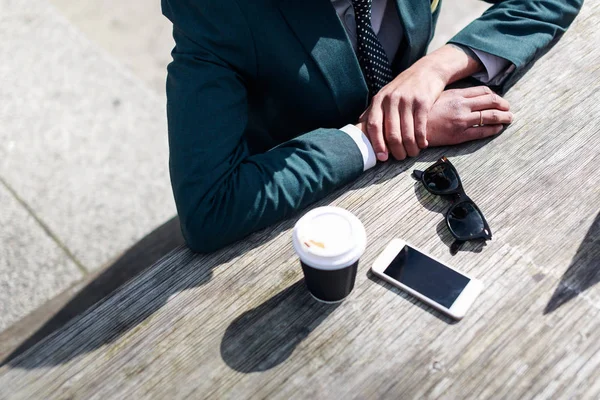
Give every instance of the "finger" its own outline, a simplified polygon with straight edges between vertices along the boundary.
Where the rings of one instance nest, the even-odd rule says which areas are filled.
[[[367,135],[372,145],[377,158],[380,161],[387,161],[388,157],[388,151],[384,139],[382,126],[383,118],[383,113],[380,102],[376,102],[374,101],[371,106],[367,116]]]
[[[414,157],[418,155],[420,151],[415,138],[414,127],[413,109],[411,104],[402,104],[401,102],[400,108],[401,130],[403,146],[409,156]]]
[[[398,103],[392,101],[386,103],[386,107],[384,108],[385,128],[385,139],[389,149],[394,157],[398,160],[404,160],[407,156],[402,142],[400,112],[399,114]]]
[[[491,109],[496,109],[504,111],[510,111],[510,106],[509,102],[495,93],[491,93],[473,98],[470,98],[467,102],[470,107],[472,111],[477,111]]]
[[[461,135],[459,143],[468,141],[473,140],[481,139],[498,134],[503,130],[504,126],[505,125],[500,124],[496,125],[488,125],[481,127],[472,127],[465,130],[463,135]]]
[[[502,111],[495,109],[491,110],[487,110],[474,112],[470,113],[467,121],[471,126],[476,125],[480,125],[481,120],[483,120],[483,125],[510,124],[513,120],[513,114],[508,111]]]
[[[425,107],[417,105],[414,110],[415,121],[414,125],[415,133],[415,137],[417,144],[420,149],[424,149],[428,147],[428,144],[426,136],[427,128],[427,119],[429,111],[425,109]]]
[[[452,89],[458,93],[459,94],[466,98],[471,98],[481,96],[489,95],[494,93],[489,87],[485,86],[476,86],[474,87],[463,88],[457,89]]]

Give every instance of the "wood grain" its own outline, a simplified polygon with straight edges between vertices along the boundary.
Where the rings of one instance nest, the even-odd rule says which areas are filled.
[[[381,166],[366,174],[351,187],[316,205],[333,204],[354,211],[365,224],[370,242],[361,263],[354,293],[340,305],[329,306],[313,302],[302,285],[301,272],[291,245],[290,234],[293,218],[212,255],[198,256],[181,247],[70,324],[0,369],[0,398],[179,398],[188,397],[235,398],[492,398],[523,399],[569,398],[600,399],[600,239],[600,181],[598,158],[600,151],[600,59],[599,44],[600,3],[588,1],[570,31],[507,95],[517,120],[496,139],[449,149],[432,149],[413,161]],[[392,237],[402,237],[447,262],[482,279],[487,287],[463,321],[455,323],[367,274],[371,263]],[[461,174],[466,191],[485,213],[495,236],[484,248],[470,245],[453,257],[448,253],[450,238],[443,225],[444,200],[426,194],[409,176],[411,168],[425,168],[442,154],[449,156]]]

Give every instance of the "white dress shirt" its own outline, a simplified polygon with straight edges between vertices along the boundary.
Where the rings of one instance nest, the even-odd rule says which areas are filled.
[[[392,0],[372,0],[372,9],[371,20],[372,26],[390,62],[394,59],[403,37],[403,30],[396,6]],[[473,77],[485,84],[499,85],[514,68],[510,61],[475,49],[471,49],[485,67],[484,71],[474,74]],[[357,47],[356,38],[356,23],[351,0],[331,0],[337,14],[345,29],[355,51]],[[361,151],[363,158],[364,171],[376,165],[376,158],[370,142],[363,132],[353,125],[348,125],[340,129],[352,137]]]

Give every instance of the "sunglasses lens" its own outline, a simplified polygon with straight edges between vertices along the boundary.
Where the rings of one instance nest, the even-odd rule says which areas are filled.
[[[483,217],[477,208],[470,202],[462,202],[451,208],[447,216],[447,220],[450,228],[456,235],[462,239],[468,239],[479,235],[485,231],[485,227]]]
[[[446,164],[441,164],[429,168],[424,172],[423,179],[424,182],[431,191],[443,194],[444,193],[450,193],[456,190],[459,186],[459,179],[454,169]]]

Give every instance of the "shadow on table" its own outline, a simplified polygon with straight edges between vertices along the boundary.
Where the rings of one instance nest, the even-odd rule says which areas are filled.
[[[40,328],[2,361],[0,365],[8,364],[21,368],[36,368],[64,363],[78,356],[113,342],[152,315],[168,301],[169,297],[186,289],[202,285],[210,281],[213,269],[243,255],[248,251],[269,241],[283,231],[291,228],[296,218],[304,212],[300,211],[289,219],[276,225],[253,234],[231,246],[210,254],[195,254],[184,247],[177,218],[173,218],[140,241],[109,267],[105,269],[81,290]],[[426,150],[417,158],[398,162],[392,161],[378,166],[352,184],[315,203],[311,207],[327,205],[344,191],[361,188],[389,180],[411,169],[416,160],[434,163],[443,153],[451,157],[475,152],[490,142],[492,138],[453,147]],[[224,357],[234,369],[264,368],[278,359],[263,361],[260,354],[246,362],[236,358],[226,351],[231,346],[236,347],[236,342],[228,336],[224,340]],[[324,308],[315,309],[303,304],[301,292],[290,289],[289,299],[286,307],[291,310],[298,306],[300,311],[306,307],[324,318],[329,311]],[[143,273],[153,274],[130,293],[131,287],[122,290],[124,283]],[[84,312],[102,306],[109,302],[113,308],[102,310],[102,318],[92,319]],[[256,318],[271,307],[270,302],[246,318]],[[64,327],[74,334],[50,337]],[[292,340],[301,340],[303,331],[299,330]],[[314,326],[309,320],[299,319],[308,326]],[[67,324],[76,317],[80,317],[67,328]],[[240,328],[238,323],[229,328],[234,330]],[[43,345],[37,346],[44,338],[49,338]],[[281,298],[289,298],[286,290]],[[19,357],[28,351],[28,356]],[[160,265],[154,265],[161,258]],[[285,354],[285,349],[279,354]]]
[[[42,327],[2,361],[1,365],[10,365],[16,368],[31,369],[63,364],[78,356],[90,352],[115,341],[145,320],[166,304],[170,297],[187,289],[204,285],[212,279],[212,269],[237,258],[254,248],[270,240],[283,231],[291,228],[293,220],[284,221],[268,229],[260,231],[233,245],[209,254],[197,254],[181,245],[183,241],[179,229],[179,220],[174,218],[143,239],[91,282]],[[147,264],[141,263],[137,256],[141,256],[145,249],[156,256],[168,254],[155,264],[147,254],[143,259]],[[145,279],[136,281],[130,285],[123,285],[126,281],[142,273],[147,273]],[[159,251],[148,244],[155,244],[164,250]],[[163,242],[157,243],[156,237],[163,238]],[[61,335],[51,336],[62,329]]]
[[[45,323],[23,342],[2,361],[1,366],[9,362],[32,347],[37,343],[57,330],[104,298],[112,293],[132,278],[140,274],[172,250],[184,244],[180,229],[179,218],[175,216],[149,234],[129,249],[108,267],[103,269],[93,277],[92,281],[72,297],[57,313],[50,317]]]
[[[437,147],[427,149],[423,151],[416,157],[412,158],[408,158],[402,161],[391,160],[385,163],[379,163],[368,173],[362,175],[349,189],[355,189],[365,187],[375,183],[380,183],[393,178],[398,175],[406,173],[409,179],[416,162],[424,162],[433,164],[443,156],[450,158],[471,154],[476,152],[490,143],[504,133],[503,131],[497,135],[483,139],[453,146]]]
[[[570,265],[562,278],[545,308],[544,314],[549,314],[576,297],[582,292],[600,282],[600,213],[598,213],[572,260]]]
[[[319,302],[312,298],[306,289],[303,278],[259,306],[243,314],[234,320],[226,330],[220,346],[221,356],[228,366],[239,372],[248,373],[268,370],[284,362],[293,352],[296,347],[338,307],[340,303],[334,304],[327,304]]]

